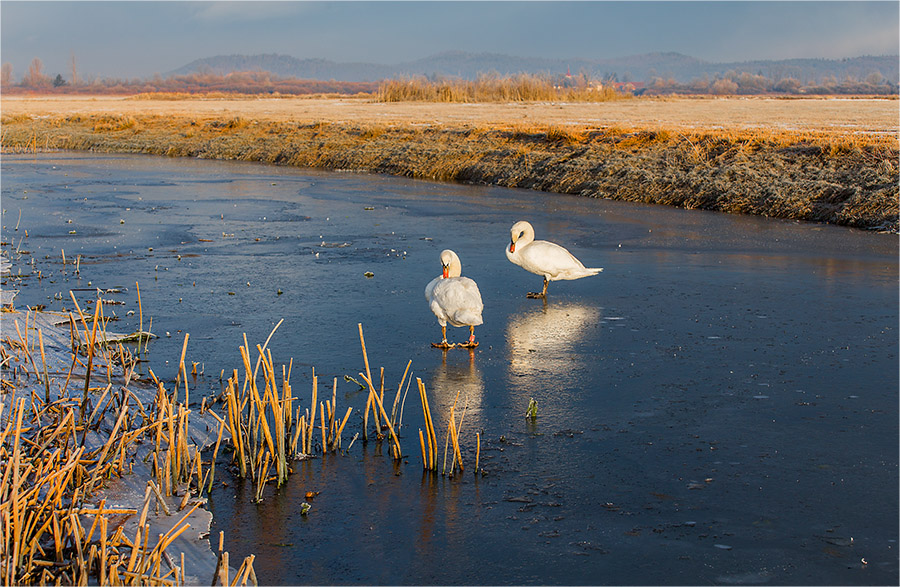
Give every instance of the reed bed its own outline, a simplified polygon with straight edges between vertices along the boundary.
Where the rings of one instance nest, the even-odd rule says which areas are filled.
[[[319,379],[313,370],[309,407],[299,406],[299,398],[293,396],[290,380],[292,361],[280,367],[279,377],[268,345],[279,326],[279,321],[263,345],[257,345],[252,355],[246,339],[240,348],[243,370],[234,369],[226,382],[222,396],[223,414],[214,416],[220,423],[217,444],[211,460],[215,461],[222,438],[229,438],[232,461],[240,477],[251,480],[254,487],[254,502],[262,501],[267,484],[274,481],[276,488],[282,486],[293,471],[292,462],[343,451],[343,434],[353,412],[353,406],[348,406],[341,417],[337,404],[337,377],[332,382],[330,397],[320,398]],[[378,378],[373,377],[361,322],[357,326],[365,371],[358,374],[363,383],[350,376],[344,377],[368,391],[361,417],[363,441],[388,442],[390,457],[397,463],[404,457],[400,440],[405,402],[412,380],[410,360],[397,386],[390,412],[386,409],[384,368],[380,369]],[[424,470],[451,476],[464,468],[460,439],[466,408],[457,411],[458,396],[448,416],[443,465],[439,460],[437,435],[424,384],[416,377],[426,429],[418,431]],[[476,434],[476,457],[475,472],[479,471],[481,436]],[[203,483],[211,486],[211,481],[204,479]]]
[[[228,379],[224,393],[225,415],[217,418],[220,422],[219,439],[216,444],[217,451],[224,431],[228,430],[233,460],[241,477],[250,479],[256,486],[255,501],[261,501],[265,486],[270,481],[275,481],[278,487],[284,484],[292,470],[291,462],[298,458],[308,458],[318,450],[323,454],[341,450],[343,432],[350,418],[353,408],[349,406],[341,418],[337,405],[337,378],[333,382],[331,398],[318,401],[318,377],[313,373],[310,405],[304,410],[301,406],[293,407],[297,398],[293,397],[290,381],[292,362],[281,366],[281,377],[279,381],[271,351],[267,348],[272,336],[282,322],[278,322],[264,345],[256,345],[255,364],[251,358],[251,351],[246,339],[240,349],[244,369],[243,378],[236,368]]]
[[[189,517],[201,506],[200,493],[211,483],[214,460],[206,464],[188,434],[191,409],[178,399],[178,389],[170,391],[154,377],[157,394],[150,400],[134,377],[136,358],[106,328],[102,299],[87,300],[95,305],[93,313],[85,313],[73,294],[76,313],[70,313],[65,329],[41,323],[37,314],[26,311],[20,327],[20,313],[4,313],[4,322],[13,321],[14,339],[4,327],[5,338],[0,343],[4,397],[0,404],[0,526],[4,530],[0,542],[0,575],[4,584],[180,585],[187,579],[183,552],[175,559],[169,551],[190,526]],[[145,461],[151,463],[141,507],[111,507],[103,496],[107,485],[145,468]],[[153,534],[149,516],[151,505],[179,519],[166,532]],[[230,583],[227,569],[212,580],[226,585],[255,580],[250,556]],[[57,339],[68,329],[71,361],[64,360],[65,349],[45,347],[45,331]],[[71,385],[81,377],[85,385]]]
[[[254,501],[262,501],[265,485],[273,480],[278,488],[284,484],[292,470],[292,461],[342,451],[343,435],[354,408],[348,405],[342,417],[337,405],[337,377],[332,382],[330,398],[319,399],[319,379],[313,370],[309,408],[303,408],[292,394],[290,380],[292,361],[282,367],[280,381],[268,344],[282,322],[278,322],[264,345],[256,345],[255,362],[251,358],[250,347],[245,338],[240,350],[243,366],[243,378],[237,368],[227,380],[223,394],[224,414],[216,417],[220,423],[214,461],[224,432],[228,432],[232,458],[240,477],[250,479],[255,485]],[[372,416],[374,440],[389,439],[392,458],[398,462],[402,457],[398,431],[402,425],[404,386],[409,387],[410,361],[398,386],[390,417],[384,407],[384,371],[382,367],[379,388],[374,385],[365,345],[362,324],[358,326],[366,372],[359,374],[369,387],[363,418],[363,436],[368,441],[370,412]]]
[[[633,93],[616,91],[612,86],[592,85],[586,83],[562,85],[547,77],[523,74],[514,76],[504,77],[482,75],[477,80],[451,79],[433,81],[423,78],[397,79],[382,81],[375,95],[378,102],[398,102],[415,101],[477,103],[500,102],[549,102],[554,101],[577,102],[603,102],[632,99]]]

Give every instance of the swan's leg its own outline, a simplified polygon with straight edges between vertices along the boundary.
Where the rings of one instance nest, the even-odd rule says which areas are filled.
[[[543,289],[541,293],[529,292],[526,297],[534,299],[542,299],[546,298],[546,294],[549,283],[546,277],[543,280]]]
[[[460,343],[457,345],[463,348],[467,348],[472,349],[478,346],[478,342],[475,341],[474,332],[474,326],[470,326],[470,335],[469,339],[467,343]]]
[[[442,341],[440,344],[436,343],[432,343],[433,347],[445,349],[453,348],[454,344],[447,343],[446,332],[446,325],[442,325]]]

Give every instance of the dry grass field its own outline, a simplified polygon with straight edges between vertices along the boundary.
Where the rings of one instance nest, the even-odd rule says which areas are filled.
[[[131,97],[109,96],[2,97],[2,146],[4,150],[77,149],[258,161],[266,163],[330,169],[350,169],[445,181],[462,181],[580,195],[830,223],[880,230],[896,230],[898,213],[898,128],[900,101],[891,99],[637,98],[595,103],[480,103],[378,102],[369,97],[267,98],[156,94]]]
[[[900,100],[874,99],[683,98],[622,100],[597,103],[484,103],[480,104],[407,102],[382,104],[366,97],[310,98],[167,99],[161,94],[158,99],[112,96],[2,97],[2,116],[26,115],[35,117],[116,115],[136,116],[153,114],[182,117],[235,117],[278,122],[317,122],[363,124],[396,124],[450,126],[558,125],[582,129],[612,126],[637,129],[750,130],[888,134],[896,140],[900,121]]]

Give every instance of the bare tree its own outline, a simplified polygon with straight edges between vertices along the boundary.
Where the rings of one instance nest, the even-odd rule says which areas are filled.
[[[75,54],[71,52],[71,85],[76,86],[74,85],[79,85],[80,81],[77,71],[77,60]]]
[[[32,61],[23,80],[23,85],[34,88],[41,87],[49,84],[49,80],[43,73],[43,64],[41,60],[36,57]]]
[[[8,87],[12,84],[13,70],[12,65],[8,62],[2,64],[2,70],[0,70],[0,86],[4,87]]]

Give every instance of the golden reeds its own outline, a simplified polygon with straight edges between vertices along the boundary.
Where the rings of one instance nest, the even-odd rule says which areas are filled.
[[[44,332],[26,312],[24,333],[15,321],[18,340],[0,341],[4,378],[12,361],[30,371],[43,388],[43,397],[18,393],[19,386],[9,381],[11,403],[0,402],[0,529],[0,575],[4,584],[136,584],[173,585],[185,582],[184,556],[178,562],[168,552],[188,527],[187,518],[200,504],[189,499],[211,482],[213,461],[206,465],[188,433],[190,410],[157,379],[157,397],[147,405],[129,387],[135,359],[119,344],[114,351],[105,331],[102,303],[98,298],[92,317],[83,313],[73,295],[79,321],[70,314],[67,326],[72,341],[72,362],[67,374],[53,372],[50,367],[51,355],[44,345]],[[142,461],[138,447],[147,447],[153,468],[136,534],[128,538],[122,527],[128,517],[138,514],[136,509],[106,506],[106,499],[95,500],[106,481],[132,471],[132,461]],[[151,542],[147,510],[153,500],[169,513],[163,493],[171,496],[180,490],[183,517],[167,532]],[[72,375],[85,378],[84,390],[74,397],[65,394]],[[91,387],[92,371],[105,371],[108,382],[100,387]],[[242,567],[240,581],[255,581],[251,558]],[[121,374],[124,385],[113,392],[112,373]],[[37,329],[37,336],[29,336],[30,329]],[[40,356],[41,368],[36,367],[36,356]]]
[[[369,391],[364,418],[364,439],[366,438],[367,428],[367,418],[368,412],[371,408],[376,420],[376,427],[380,436],[380,426],[379,415],[388,429],[391,442],[391,450],[394,460],[400,460],[402,457],[402,452],[398,436],[394,430],[394,426],[390,418],[388,417],[383,405],[383,370],[382,373],[381,393],[377,392],[373,384],[368,359],[363,332],[362,323],[358,324],[360,341],[362,349],[366,373],[358,373],[368,385]],[[377,403],[378,412],[373,408]]]
[[[424,384],[420,378],[416,378],[421,400],[426,429],[424,434],[427,441],[427,453],[425,453],[425,443],[421,442],[422,432],[420,429],[420,442],[423,448],[423,467],[427,470],[436,471],[437,467],[437,445],[435,432]]]
[[[476,80],[452,79],[431,81],[424,78],[396,79],[382,81],[376,94],[376,100],[382,102],[398,102],[415,101],[476,103],[497,102],[549,102],[554,101],[577,102],[604,102],[634,98],[633,94],[618,91],[610,85],[587,84],[564,86],[547,77],[525,74],[504,77],[483,75]]]

